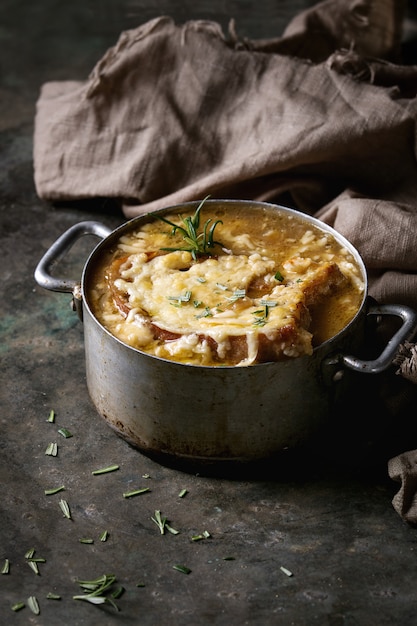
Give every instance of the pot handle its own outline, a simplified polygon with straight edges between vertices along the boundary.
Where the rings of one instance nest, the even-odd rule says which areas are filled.
[[[51,269],[54,263],[61,259],[77,240],[84,235],[94,235],[103,239],[109,235],[112,231],[106,226],[98,222],[92,221],[86,221],[75,224],[71,227],[56,240],[47,251],[37,265],[34,275],[35,279],[39,286],[52,291],[75,293],[73,292],[79,288],[79,283],[73,280],[53,277],[51,274]]]
[[[417,329],[417,312],[405,305],[391,304],[385,304],[377,305],[371,304],[366,315],[385,316],[383,315],[393,316],[401,318],[403,322],[401,326],[388,342],[381,354],[374,360],[363,360],[350,355],[341,355],[338,362],[353,370],[365,373],[377,374],[385,370],[390,366],[396,355],[400,345],[407,341],[411,340]]]

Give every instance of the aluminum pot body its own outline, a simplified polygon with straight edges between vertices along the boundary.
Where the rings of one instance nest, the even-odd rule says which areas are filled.
[[[307,440],[329,417],[347,385],[346,377],[336,383],[332,381],[327,365],[327,376],[322,370],[327,356],[336,349],[329,341],[309,356],[283,362],[259,364],[247,367],[210,367],[190,366],[159,359],[130,348],[113,337],[100,326],[89,310],[85,310],[84,315],[87,382],[90,395],[98,411],[119,434],[134,445],[150,453],[196,460],[235,460],[244,461],[266,458],[281,450],[295,446]],[[362,315],[343,341],[351,344],[357,342],[362,333],[363,319]]]
[[[89,286],[93,286],[95,261],[124,234],[138,227],[152,216],[145,215],[129,221],[113,231],[97,222],[82,222],[72,227],[55,242],[40,261],[35,272],[36,282],[47,289],[72,293],[75,307],[83,318],[88,390],[97,410],[118,434],[145,453],[194,461],[249,461],[262,459],[305,442],[332,417],[338,405],[350,390],[352,372],[379,373],[390,365],[400,344],[413,336],[417,327],[417,314],[409,308],[398,305],[368,306],[366,270],[359,254],[349,242],[330,227],[311,217],[303,216],[305,220],[330,233],[351,252],[361,269],[364,286],[363,301],[356,316],[340,333],[314,349],[313,354],[281,362],[272,362],[248,366],[216,367],[186,365],[161,359],[123,344],[99,323],[88,303]],[[85,264],[81,282],[54,278],[49,270],[79,236],[92,233],[102,239]],[[369,314],[376,316],[391,315],[401,317],[403,324],[375,361],[364,361],[357,357],[364,343]],[[260,202],[221,200],[208,200],[209,204],[220,204],[231,211],[235,205],[245,205],[259,211],[270,210],[300,216],[299,212],[283,207]],[[197,203],[187,203],[157,212],[180,212],[196,207]]]

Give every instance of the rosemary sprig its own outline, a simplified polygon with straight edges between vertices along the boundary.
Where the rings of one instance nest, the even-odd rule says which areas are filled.
[[[119,612],[119,608],[113,600],[122,594],[124,588],[120,588],[111,593],[105,594],[116,581],[116,577],[113,575],[104,575],[94,580],[78,580],[81,590],[85,593],[77,595],[73,595],[73,599],[87,601],[93,604],[98,605],[106,603],[110,603]]]
[[[199,256],[212,254],[212,249],[217,245],[223,245],[214,239],[214,232],[218,224],[224,223],[220,220],[216,220],[213,224],[211,218],[206,221],[201,231],[199,233],[200,219],[200,212],[205,202],[210,196],[206,196],[199,204],[193,216],[184,217],[179,215],[183,226],[176,224],[165,218],[157,214],[151,214],[155,217],[166,223],[172,227],[171,235],[174,236],[179,230],[187,246],[181,247],[171,247],[161,248],[161,250],[172,252],[175,251],[186,251],[190,252],[195,262]]]
[[[9,574],[10,572],[10,564],[9,559],[6,558],[3,565],[0,573],[3,574]]]

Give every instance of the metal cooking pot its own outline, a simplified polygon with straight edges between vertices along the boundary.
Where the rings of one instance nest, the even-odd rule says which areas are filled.
[[[365,267],[359,253],[347,240],[330,227],[311,217],[303,216],[308,224],[313,224],[330,233],[352,253],[362,271],[365,288],[362,304],[355,318],[336,336],[315,348],[313,354],[281,362],[273,362],[247,366],[214,367],[186,365],[158,358],[126,345],[112,335],[98,322],[89,305],[88,295],[94,263],[101,251],[111,246],[122,235],[152,218],[147,214],[127,222],[113,231],[98,222],[87,221],[74,225],[55,242],[42,258],[35,271],[35,279],[39,285],[49,290],[72,293],[75,306],[82,317],[84,326],[87,382],[89,393],[98,412],[119,435],[145,453],[162,458],[194,462],[249,461],[265,459],[283,450],[306,442],[331,416],[351,388],[351,373],[377,374],[388,368],[392,362],[400,344],[410,339],[417,328],[417,314],[409,307],[398,305],[374,305],[367,296],[367,279]],[[81,283],[51,276],[51,265],[68,251],[75,241],[85,234],[97,235],[102,240],[89,256],[83,271]],[[402,321],[400,327],[375,360],[365,360],[353,355],[361,353],[365,341],[369,316],[394,316]],[[300,217],[299,212],[284,207],[251,201],[209,200],[208,204],[232,207],[237,204],[250,205],[255,210],[271,209]],[[192,202],[158,211],[180,213],[197,206]]]

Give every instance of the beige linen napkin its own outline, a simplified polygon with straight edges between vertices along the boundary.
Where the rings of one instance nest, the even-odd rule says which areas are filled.
[[[192,21],[179,25],[164,15],[122,34],[114,47],[108,50],[85,81],[52,82],[43,85],[37,105],[34,138],[34,177],[38,195],[47,201],[78,200],[102,197],[118,199],[127,217],[206,196],[264,200],[289,205],[323,220],[347,237],[363,257],[369,276],[369,293],[379,301],[417,306],[417,66],[402,65],[400,46],[405,5],[404,0],[325,0],[294,18],[282,35],[273,39],[253,41],[240,38],[233,20],[227,35],[216,22]],[[409,344],[398,357],[397,366],[407,385],[417,382],[415,345]],[[395,501],[404,501],[405,488]],[[408,477],[411,465],[404,470]]]
[[[185,201],[211,197],[237,197],[286,203],[323,219],[349,238],[363,256],[370,271],[370,294],[380,301],[395,301],[417,307],[417,246],[413,245],[417,224],[417,181],[415,124],[417,117],[417,70],[385,61],[398,58],[403,2],[396,0],[326,0],[295,18],[281,37],[271,41],[240,41],[234,30],[228,40],[217,23],[193,21],[178,27],[169,17],[160,17],[121,35],[118,43],[103,56],[85,82],[56,82],[43,85],[37,105],[34,140],[34,168],[36,189],[41,198],[54,201],[104,197],[119,198],[127,217]],[[336,49],[339,43],[351,49]]]

